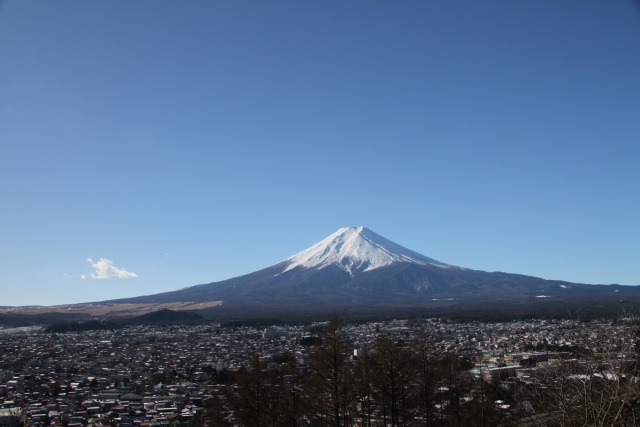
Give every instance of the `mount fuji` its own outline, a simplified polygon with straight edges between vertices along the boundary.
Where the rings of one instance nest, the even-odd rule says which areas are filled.
[[[383,237],[364,227],[360,226],[340,229],[325,239],[311,247],[282,262],[287,264],[284,273],[299,267],[309,269],[336,266],[345,270],[351,277],[360,272],[368,271],[398,263],[409,263],[425,265],[430,264],[445,267],[449,265],[426,257],[401,246]]]
[[[455,266],[427,257],[395,243],[364,227],[350,227],[340,229],[315,245],[274,265],[249,274],[217,282],[193,286],[175,291],[133,298],[107,301],[111,303],[152,303],[221,301],[220,305],[212,310],[230,313],[264,312],[269,311],[357,308],[426,307],[465,301],[474,304],[501,301],[513,303],[589,300],[606,299],[617,302],[621,297],[639,298],[636,287],[613,285],[587,285],[500,272],[487,272]]]

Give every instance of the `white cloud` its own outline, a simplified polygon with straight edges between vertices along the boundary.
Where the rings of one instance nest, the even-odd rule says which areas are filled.
[[[87,261],[92,264],[92,266],[95,270],[95,272],[91,274],[91,277],[95,279],[102,279],[115,277],[118,278],[122,278],[137,277],[137,273],[129,272],[123,269],[120,269],[114,266],[112,261],[102,258],[98,261],[94,263],[92,259],[88,257]]]

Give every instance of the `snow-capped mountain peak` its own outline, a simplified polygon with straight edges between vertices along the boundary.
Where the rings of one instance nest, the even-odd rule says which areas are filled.
[[[401,246],[383,237],[364,227],[360,226],[340,229],[320,242],[284,261],[288,264],[283,273],[298,267],[309,268],[321,268],[331,265],[337,265],[353,275],[357,271],[368,271],[399,262],[406,262],[418,264],[431,264],[448,268],[447,264],[429,258]]]

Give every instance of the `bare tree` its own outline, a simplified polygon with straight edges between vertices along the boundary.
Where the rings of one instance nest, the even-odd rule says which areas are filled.
[[[306,405],[304,400],[305,396],[301,387],[302,383],[302,378],[297,366],[297,361],[294,355],[290,353],[286,357],[286,361],[283,365],[282,371],[279,373],[282,375],[283,401],[284,401],[282,426],[296,427],[301,425],[301,421],[306,416],[305,409]]]
[[[274,372],[267,371],[265,365],[257,354],[252,357],[249,369],[245,372],[237,375],[237,383],[226,396],[229,407],[238,423],[243,426],[252,427],[278,426],[283,425],[284,416],[284,386],[282,376]]]
[[[433,365],[434,361],[434,357],[429,339],[423,324],[416,332],[415,338],[411,346],[413,350],[413,357],[418,381],[417,386],[417,390],[418,408],[420,408],[420,416],[426,427],[433,425],[433,403],[434,397],[435,371]]]
[[[381,412],[381,418],[384,425],[394,427],[407,425],[415,416],[416,412],[414,395],[416,379],[416,374],[414,360],[410,351],[399,342],[388,336],[378,338],[373,356],[374,375],[373,376],[375,385],[378,392],[378,402]]]
[[[374,396],[375,391],[374,378],[373,380],[374,370],[372,351],[368,348],[363,348],[360,353],[356,364],[354,368],[354,390],[356,394],[358,402],[357,409],[358,416],[363,427],[371,427],[374,420],[375,397]]]
[[[193,425],[197,427],[231,427],[232,423],[228,420],[230,414],[224,403],[223,398],[220,394],[216,393],[205,401],[203,412],[194,419]]]
[[[352,374],[350,356],[351,346],[342,331],[340,321],[334,316],[321,334],[321,343],[314,348],[310,355],[309,371],[305,383],[305,389],[309,397],[309,415],[316,425],[327,426],[348,426],[352,424],[352,418],[354,411],[354,399],[352,383]]]
[[[528,410],[531,425],[584,426],[640,426],[640,378],[638,374],[638,356],[635,345],[636,337],[636,327],[626,322],[621,322],[616,324],[594,323],[567,332],[565,339],[572,344],[572,353],[562,355],[551,364],[538,368],[537,383],[520,386],[517,396],[520,406]],[[530,402],[530,408],[525,408],[524,402]],[[533,411],[538,412],[533,416]]]

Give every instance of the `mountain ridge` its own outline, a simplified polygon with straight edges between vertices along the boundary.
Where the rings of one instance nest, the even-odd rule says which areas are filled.
[[[610,311],[619,310],[621,303],[640,304],[640,286],[590,285],[510,273],[475,270],[444,263],[415,252],[379,235],[364,226],[342,228],[310,247],[282,261],[257,271],[220,281],[191,286],[177,290],[142,296],[58,307],[58,312],[111,316],[130,316],[157,309],[196,310],[210,318],[227,319],[252,318],[269,318],[287,315],[298,318],[307,318],[335,312],[354,313],[364,317],[388,313],[420,313],[426,310],[489,310],[493,313],[496,309],[518,311],[546,310],[550,307],[566,314],[568,307],[606,307]],[[49,309],[42,307],[29,312],[42,313]],[[18,313],[14,307],[5,312]]]
[[[157,303],[172,301],[221,301],[220,305],[212,310],[254,309],[287,309],[294,307],[312,310],[318,308],[383,306],[387,305],[418,306],[433,304],[434,301],[523,301],[546,298],[560,299],[591,298],[595,295],[608,299],[635,294],[630,288],[618,295],[624,287],[617,285],[589,285],[557,280],[550,280],[519,274],[473,270],[444,263],[415,252],[379,235],[364,226],[342,228],[316,244],[278,263],[257,271],[221,281],[197,285],[174,291],[140,297],[110,301]]]

